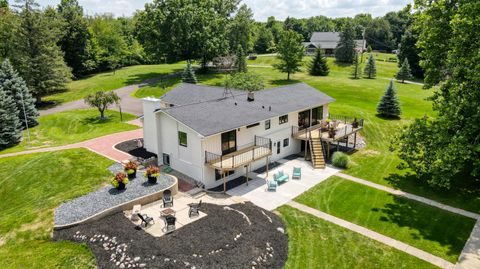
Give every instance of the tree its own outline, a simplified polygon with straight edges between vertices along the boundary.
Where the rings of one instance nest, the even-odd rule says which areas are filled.
[[[18,112],[13,98],[7,95],[2,86],[0,86],[0,150],[17,144],[21,141],[21,125],[18,116]]]
[[[394,118],[398,118],[401,114],[401,110],[400,105],[398,98],[396,94],[396,91],[393,80],[391,80],[387,89],[381,99],[380,102],[377,107],[377,111],[379,115],[386,117]]]
[[[79,5],[77,0],[62,0],[57,8],[59,14],[63,19],[65,23],[62,31],[64,34],[59,43],[59,45],[64,53],[64,58],[67,64],[72,70],[73,75],[76,77],[80,77],[88,73],[90,68],[86,64],[90,57],[89,44],[91,36],[88,27],[88,23],[83,14],[83,8]]]
[[[423,70],[420,66],[420,56],[421,51],[416,45],[418,38],[418,32],[411,25],[405,32],[401,39],[399,47],[398,57],[399,61],[398,63],[400,68],[406,58],[410,64],[412,75],[418,78],[423,78],[424,75]]]
[[[26,128],[28,123],[28,127],[32,127],[38,124],[37,118],[39,114],[34,104],[34,100],[31,95],[25,82],[18,74],[13,68],[9,61],[10,60],[5,60],[0,67],[0,88],[4,88],[3,89],[6,95],[12,98],[16,105],[17,113],[18,111],[17,117],[20,121],[23,127]]]
[[[310,65],[309,71],[310,75],[315,76],[328,76],[329,72],[329,68],[327,62],[327,60],[323,53],[322,49],[317,49],[316,52],[315,56]]]
[[[32,95],[36,98],[37,103],[41,103],[41,98],[46,95],[66,89],[66,84],[69,80],[71,76],[70,70],[64,61],[62,52],[57,45],[60,35],[57,27],[57,23],[52,17],[48,17],[46,11],[43,13],[37,9],[38,4],[31,0],[21,0],[22,6],[21,12],[19,13],[20,25],[19,31],[16,35],[16,44],[14,56],[11,60],[19,72],[21,76],[26,82]]]
[[[405,80],[411,79],[412,77],[409,63],[407,58],[406,57],[399,71],[395,77],[403,83],[405,83]]]
[[[377,73],[376,67],[376,63],[374,58],[372,54],[370,54],[364,70],[364,74],[370,79],[376,78],[376,71]]]
[[[241,72],[243,73],[237,73],[233,75],[229,76],[229,77],[226,82],[226,87],[228,88],[232,88],[244,91],[247,91],[252,92],[261,90],[265,88],[264,82],[262,77],[256,74],[252,73],[245,73]]]
[[[13,52],[15,47],[15,33],[18,28],[18,18],[11,10],[8,5],[8,1],[2,0],[0,2],[0,60],[13,56]]]
[[[195,84],[197,83],[197,79],[195,73],[195,72],[193,69],[190,61],[187,61],[187,64],[183,72],[182,77],[182,81],[185,83]]]
[[[247,72],[247,67],[246,56],[241,45],[238,45],[237,51],[236,54],[236,58],[235,67],[237,72]]]
[[[258,36],[256,41],[254,47],[255,52],[260,53],[267,53],[275,50],[275,46],[274,37],[271,30],[272,29],[262,26],[258,29]]]
[[[344,29],[340,34],[340,40],[335,51],[335,57],[337,62],[344,63],[349,63],[349,64],[353,63],[353,62],[355,58],[355,49],[356,45],[354,40],[355,36],[353,28],[351,24],[347,24],[347,25]]]
[[[367,53],[372,53],[373,49],[372,49],[371,45],[368,45],[367,49]]]
[[[113,104],[119,104],[120,100],[120,98],[115,92],[111,91],[107,92],[103,91],[99,91],[94,94],[89,94],[86,98],[85,96],[84,102],[89,106],[97,108],[100,113],[100,119],[103,120],[105,119],[104,113],[105,111],[108,107],[109,106]]]
[[[238,49],[239,44],[241,46],[243,51],[246,53],[250,52],[253,48],[253,23],[254,23],[252,10],[245,4],[242,4],[238,10],[230,25],[229,31],[230,47],[232,51]]]
[[[352,76],[354,79],[358,79],[361,78],[362,72],[360,64],[360,60],[359,55],[360,54],[356,53],[354,59],[353,65]]]
[[[395,48],[397,47],[401,40],[405,32],[412,20],[412,16],[411,11],[412,7],[409,3],[406,7],[401,10],[396,12],[390,12],[385,15],[384,19],[389,22],[390,30],[392,34]]]
[[[281,72],[287,73],[287,80],[290,80],[290,75],[297,72],[301,70],[302,62],[303,57],[305,52],[305,49],[301,42],[302,42],[302,36],[299,34],[291,30],[286,30],[283,34],[277,46],[278,54],[277,58],[281,61],[273,66]]]
[[[418,179],[435,187],[455,189],[463,188],[473,192],[479,190],[478,180],[480,176],[480,126],[479,122],[480,116],[480,92],[478,86],[480,82],[480,70],[478,49],[480,45],[478,37],[478,15],[480,11],[480,7],[476,1],[418,1],[419,14],[414,23],[419,32],[418,46],[421,51],[421,65],[425,71],[426,88],[439,84],[431,98],[435,114],[434,118],[417,119],[402,132],[394,144],[397,154],[418,177]]]
[[[393,50],[397,48],[395,45],[393,34],[392,34],[389,21],[383,18],[375,18],[367,27],[365,30],[365,38],[369,45],[371,45],[374,50],[378,50],[389,51]]]

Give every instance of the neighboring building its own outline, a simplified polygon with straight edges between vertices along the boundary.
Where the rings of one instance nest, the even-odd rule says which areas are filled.
[[[303,43],[306,49],[306,54],[313,54],[317,48],[323,49],[326,55],[334,55],[334,52],[340,40],[340,32],[314,32],[311,37],[310,42],[305,42]],[[360,40],[355,40],[356,46],[356,50],[360,52],[364,51],[366,48],[366,39]]]

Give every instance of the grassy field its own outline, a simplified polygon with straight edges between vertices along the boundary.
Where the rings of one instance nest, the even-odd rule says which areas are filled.
[[[6,203],[0,215],[0,268],[95,268],[95,262],[92,254],[88,248],[84,245],[65,242],[57,243],[50,240],[53,224],[53,210],[61,203],[94,190],[106,182],[110,173],[105,169],[114,162],[86,150],[79,149],[64,151],[36,154],[5,158],[0,158],[0,200]]]
[[[324,269],[357,269],[394,268],[404,269],[411,268],[438,268],[430,264],[414,257],[353,232],[307,214],[288,206],[284,206],[278,209],[287,225],[287,230],[289,238],[289,256],[285,269],[321,268]]]
[[[118,112],[112,111],[106,111],[107,120],[99,120],[99,111],[92,109],[85,110],[76,110],[63,112],[39,117],[39,125],[30,129],[30,141],[29,143],[27,131],[23,131],[23,141],[17,146],[0,151],[0,154],[10,153],[39,148],[57,146],[75,143],[118,132],[132,130],[140,128],[125,122],[136,118],[129,114],[123,113],[123,122],[120,122],[120,117]]]
[[[336,177],[333,177],[313,188],[296,199],[297,201],[316,209],[357,224],[421,249],[455,263],[465,244],[475,223],[475,220],[448,212],[443,210],[410,200],[392,195],[388,193]]]
[[[111,72],[107,72],[94,75],[88,78],[70,82],[67,86],[68,91],[52,95],[44,98],[47,101],[53,101],[60,103],[82,99],[89,94],[99,91],[106,91],[115,90],[122,87],[143,82],[143,81],[183,70],[185,63],[181,62],[174,64],[152,65],[143,65],[127,67],[117,70],[115,73]]]

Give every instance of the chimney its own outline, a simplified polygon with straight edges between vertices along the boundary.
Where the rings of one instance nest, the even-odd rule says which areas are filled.
[[[248,91],[247,97],[247,101],[250,102],[254,101],[255,97],[254,99],[254,92],[250,91],[249,93]]]

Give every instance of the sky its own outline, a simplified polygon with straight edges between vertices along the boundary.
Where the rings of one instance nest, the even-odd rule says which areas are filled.
[[[283,20],[287,17],[303,18],[321,15],[329,17],[352,17],[359,13],[370,13],[375,17],[382,16],[388,12],[393,11],[398,11],[408,4],[414,2],[411,0],[243,0],[242,2],[247,4],[253,10],[256,21],[265,21],[270,16],[275,16],[278,20]],[[131,16],[137,9],[143,9],[145,3],[153,1],[151,0],[78,0],[88,15],[93,15],[97,13],[112,13],[116,16]],[[53,5],[57,5],[61,0],[37,0],[42,6]],[[9,0],[12,4],[14,0]]]

